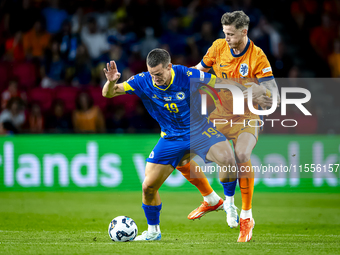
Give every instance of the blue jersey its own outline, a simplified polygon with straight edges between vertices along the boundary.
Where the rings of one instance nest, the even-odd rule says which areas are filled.
[[[162,137],[167,139],[184,140],[190,139],[190,134],[197,134],[206,124],[207,118],[200,114],[201,101],[201,97],[198,91],[201,86],[214,83],[216,76],[194,69],[179,65],[174,65],[171,70],[172,78],[169,86],[157,86],[153,81],[149,72],[144,72],[134,76],[124,83],[125,92],[129,94],[134,94],[140,97],[149,114],[159,123],[162,131]]]

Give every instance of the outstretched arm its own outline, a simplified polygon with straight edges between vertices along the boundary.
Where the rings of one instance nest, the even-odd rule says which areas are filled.
[[[264,97],[266,101],[267,104],[268,102],[269,97],[264,95],[266,95],[267,86],[264,84],[265,82],[259,84],[264,86],[260,86],[253,82],[251,82],[246,85],[252,85],[253,87],[253,95],[252,95],[254,99],[258,99],[262,98],[261,103]],[[216,84],[226,84],[236,86],[243,91],[245,96],[247,97],[247,88],[239,83],[236,82],[232,80],[223,78],[216,77],[215,85]],[[191,67],[192,68],[197,69],[204,72],[207,72],[211,69],[203,67],[201,63],[199,63],[195,66]],[[276,86],[275,79],[274,81],[274,82]],[[272,90],[267,89],[270,91]]]
[[[260,85],[260,86],[264,86],[266,89],[270,91],[271,95],[273,95],[273,91],[275,91],[277,95],[277,101],[279,105],[280,101],[280,96],[277,84],[276,85],[275,79],[271,79],[271,80],[261,82]]]
[[[115,61],[110,61],[110,63],[107,63],[107,70],[105,67],[103,70],[107,79],[107,81],[104,86],[102,90],[102,95],[107,98],[111,98],[117,96],[125,94],[124,86],[123,83],[116,84],[119,79],[121,75],[118,71]]]
[[[247,88],[241,84],[229,79],[222,78],[216,77],[215,83],[212,85],[214,88],[215,84],[226,84],[236,86],[243,91],[245,91]],[[254,85],[253,91],[259,95],[253,95],[256,97],[260,95],[258,94],[262,94],[263,89],[258,86],[257,84],[253,83],[248,83]],[[204,72],[207,72],[211,69],[203,67],[201,63],[199,63],[195,66],[191,67],[192,68],[197,69]]]
[[[252,92],[253,101],[258,104],[264,109],[271,106],[272,104],[272,99],[267,96],[266,95],[266,88],[265,86],[261,86],[253,82],[252,82],[245,84],[248,85],[252,85],[252,89],[253,93]],[[227,84],[232,85],[237,87],[242,91],[244,95],[247,99],[248,94],[247,92],[247,88],[239,83],[236,82],[232,80],[221,78],[216,78],[216,80],[215,84]]]
[[[216,81],[215,84],[225,84],[232,85],[238,87],[241,91],[245,91],[247,88],[241,84],[229,79],[222,78],[216,77]]]
[[[208,72],[211,68],[207,68],[203,67],[201,63],[199,63],[195,66],[191,67],[192,68],[197,69],[204,72]]]

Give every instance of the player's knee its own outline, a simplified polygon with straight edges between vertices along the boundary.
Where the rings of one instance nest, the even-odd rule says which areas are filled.
[[[228,182],[232,182],[236,180],[237,178],[237,173],[236,168],[231,168],[227,171],[223,171],[219,173],[219,178],[220,182],[224,183]]]
[[[250,155],[249,155],[243,151],[236,151],[235,155],[236,154],[237,161],[240,163],[244,163],[250,160]]]
[[[188,159],[184,159],[180,161],[178,165],[179,167],[184,166],[190,162],[190,158],[186,158]]]
[[[218,161],[217,163],[222,166],[231,166],[235,165],[235,159],[233,155],[229,155],[226,153],[221,153],[218,158],[217,161]]]
[[[157,191],[157,189],[155,187],[144,182],[143,183],[142,187],[143,193],[146,197],[151,196],[153,196]]]

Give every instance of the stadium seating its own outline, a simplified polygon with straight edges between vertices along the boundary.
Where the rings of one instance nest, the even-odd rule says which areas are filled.
[[[36,74],[36,69],[33,63],[25,62],[23,63],[16,63],[13,65],[12,72],[14,77],[17,77],[20,87],[24,89],[28,89],[34,87],[36,84],[36,79],[37,81]]]
[[[108,103],[108,99],[102,96],[102,88],[98,87],[92,87],[92,86],[88,88],[88,92],[92,98],[94,103],[94,105],[96,105],[103,111],[105,111]]]
[[[132,116],[134,111],[135,110],[137,105],[140,100],[137,95],[131,95],[127,94],[124,96],[115,97],[113,101],[113,99],[109,100],[110,103],[113,107],[119,105],[123,105],[126,111],[127,116]]]
[[[8,85],[8,81],[10,77],[9,76],[9,71],[7,66],[6,63],[0,63],[0,91],[2,91],[6,89]]]
[[[55,89],[54,90],[55,96],[54,94],[54,99],[60,99],[64,101],[65,105],[65,110],[66,112],[70,112],[76,108],[76,98],[79,92],[80,92],[78,88],[72,87],[62,86],[60,86]]]
[[[28,97],[29,103],[37,102],[40,106],[43,112],[46,112],[50,110],[51,109],[51,105],[53,101],[53,90],[48,88],[44,88],[38,87],[31,89],[28,93]]]

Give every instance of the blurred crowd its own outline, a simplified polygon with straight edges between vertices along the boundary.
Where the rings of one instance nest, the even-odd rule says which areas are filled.
[[[272,66],[275,78],[331,77],[340,78],[340,1],[336,0],[319,1],[315,0],[277,1],[268,5],[267,1],[238,0],[135,0],[2,0],[0,4],[0,90],[1,96],[0,133],[7,133],[84,133],[122,133],[159,132],[159,126],[150,117],[136,96],[125,96],[109,100],[101,96],[101,88],[105,81],[103,69],[109,60],[115,60],[123,81],[135,74],[146,70],[145,59],[148,52],[154,48],[160,47],[169,51],[172,57],[172,63],[190,66],[196,65],[202,58],[215,39],[223,37],[220,20],[225,11],[243,10],[250,18],[249,38],[265,52]],[[303,123],[308,123],[305,128],[289,129],[289,133],[319,133],[338,132],[336,127],[318,126],[318,119],[325,114],[325,107],[318,102],[311,106],[315,114]],[[331,91],[321,91],[336,105],[338,103]],[[286,133],[288,130],[264,129],[269,133]],[[319,93],[319,89],[315,87],[310,89]]]

